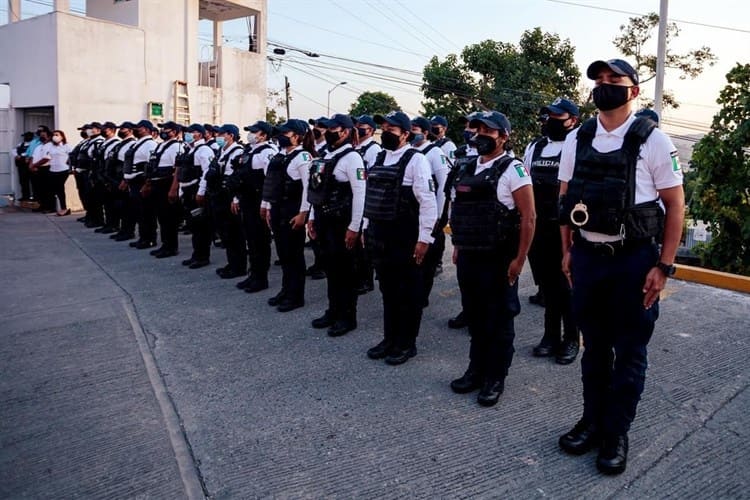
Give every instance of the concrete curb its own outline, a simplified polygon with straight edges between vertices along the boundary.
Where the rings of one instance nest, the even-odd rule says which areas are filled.
[[[698,267],[683,265],[676,265],[677,270],[674,276],[677,279],[706,285],[744,293],[750,293],[750,277],[732,274]]]

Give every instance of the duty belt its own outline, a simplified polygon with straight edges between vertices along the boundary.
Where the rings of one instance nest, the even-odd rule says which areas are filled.
[[[653,239],[620,240],[611,242],[592,242],[585,239],[577,232],[574,235],[574,245],[600,255],[612,257],[635,250],[654,243]]]

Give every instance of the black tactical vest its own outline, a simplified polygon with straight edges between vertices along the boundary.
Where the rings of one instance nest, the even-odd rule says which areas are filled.
[[[128,144],[132,143],[135,139],[134,137],[130,137],[123,140],[113,147],[108,157],[104,159],[105,164],[104,167],[104,178],[111,183],[119,183],[122,179],[124,162],[119,159],[119,152]]]
[[[277,154],[270,160],[263,186],[262,199],[272,204],[276,204],[288,201],[297,202],[301,202],[303,187],[302,181],[292,179],[287,172],[287,168],[298,155],[306,151],[302,149],[292,151],[287,155],[280,153]]]
[[[94,161],[91,175],[93,179],[100,180],[105,177],[106,169],[106,150],[114,143],[122,142],[118,138],[114,138],[106,139],[97,145],[94,151]],[[112,149],[116,148],[116,144],[112,148]]]
[[[444,137],[440,139],[433,142],[438,147],[442,148],[450,139],[448,137]]]
[[[89,153],[91,151],[95,153],[96,149],[92,150],[91,148],[95,148],[102,142],[97,139],[101,136],[89,139],[89,141],[79,149],[78,153],[78,157],[76,162],[77,168],[85,170],[92,170],[95,166],[95,161]]]
[[[476,175],[477,159],[473,160],[458,173],[454,182],[455,196],[450,217],[453,244],[459,249],[478,250],[496,250],[501,244],[517,242],[520,224],[519,214],[516,209],[511,210],[497,200],[497,186],[500,178],[515,159],[505,154],[488,168]]]
[[[252,163],[256,155],[268,150],[273,150],[270,144],[264,144],[254,149],[251,145],[246,146],[243,152],[238,158],[237,165],[227,182],[228,188],[234,193],[238,195],[245,194],[256,194],[260,197],[265,177],[264,169],[252,169]]]
[[[201,165],[195,165],[195,156],[199,149],[206,146],[213,153],[209,145],[203,143],[194,148],[189,151],[180,153],[176,158],[175,163],[175,167],[179,167],[178,182],[187,183],[198,180],[202,177],[203,173]]]
[[[576,205],[584,204],[589,219],[579,227],[586,230],[611,235],[619,235],[628,240],[639,239],[660,238],[664,223],[664,213],[656,200],[635,205],[636,166],[641,146],[648,138],[656,126],[651,120],[640,118],[634,120],[626,134],[621,148],[607,153],[602,153],[595,150],[592,145],[597,126],[596,118],[591,118],[579,128],[577,139],[576,161],[572,177],[568,183],[567,195],[561,201],[561,219],[575,229],[579,226],[571,221],[570,215]],[[583,222],[584,215],[579,210],[574,215],[579,222]]]
[[[561,152],[554,156],[548,157],[542,157],[542,150],[549,144],[549,140],[546,136],[538,139],[534,144],[532,153],[530,173],[532,179],[536,212],[537,218],[541,221],[557,221],[559,213],[559,185],[558,176]]]
[[[413,193],[412,187],[402,185],[406,167],[418,150],[411,148],[404,152],[398,163],[391,165],[384,165],[386,150],[379,153],[374,164],[368,172],[364,209],[364,216],[374,221],[393,221],[406,214],[418,213],[418,203]]]
[[[228,194],[227,179],[226,169],[234,152],[243,148],[238,144],[233,144],[229,149],[218,157],[215,157],[211,162],[206,173],[205,178],[208,191],[214,195],[223,194]]]
[[[353,195],[349,181],[338,182],[334,175],[334,170],[339,161],[345,156],[351,153],[358,153],[352,148],[348,148],[328,159],[316,158],[310,166],[310,174],[308,186],[308,202],[315,207],[316,213],[338,217],[351,217]]]
[[[169,177],[174,174],[174,165],[168,166],[158,166],[163,155],[173,144],[177,143],[177,139],[172,139],[160,144],[151,154],[147,166],[146,164],[145,174],[147,178],[158,179]]]
[[[151,137],[136,144],[127,151],[124,156],[123,173],[128,175],[133,174],[143,173],[148,162],[147,161],[134,163],[135,153],[144,145],[154,140]]]
[[[75,146],[69,154],[69,165],[74,169],[79,168],[78,157],[80,151],[83,145],[84,145],[84,141],[81,141]]]

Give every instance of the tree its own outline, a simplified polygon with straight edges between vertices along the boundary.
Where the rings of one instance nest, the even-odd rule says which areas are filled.
[[[351,106],[349,112],[350,116],[360,116],[365,114],[369,115],[380,114],[386,114],[391,111],[401,109],[393,96],[381,91],[366,91],[359,96]]]
[[[523,32],[518,45],[492,40],[488,40],[465,47],[460,57],[451,53],[443,62],[433,57],[424,69],[422,89],[426,98],[422,103],[426,115],[443,114],[449,119],[449,133],[455,140],[459,138],[463,127],[457,118],[475,110],[497,109],[507,115],[513,128],[512,137],[516,150],[523,148],[533,138],[539,134],[539,124],[537,120],[540,108],[549,103],[556,97],[565,97],[579,103],[582,99],[577,87],[581,75],[574,61],[575,50],[568,39],[563,40],[556,34],[543,32],[539,27]]]
[[[285,101],[281,90],[269,90],[267,92],[267,103],[265,121],[273,125],[279,124],[286,121],[286,117],[280,115],[278,109],[285,107]]]
[[[620,26],[621,34],[615,38],[613,42],[615,46],[622,54],[635,60],[635,68],[639,75],[641,85],[656,77],[656,55],[646,53],[646,45],[651,39],[659,23],[659,15],[653,12],[642,16],[629,18],[628,24]],[[705,65],[713,66],[717,59],[709,47],[703,46],[698,49],[691,50],[683,54],[676,54],[669,50],[670,41],[678,37],[680,32],[676,24],[672,22],[667,24],[666,40],[667,44],[665,60],[665,68],[678,70],[680,79],[695,78],[702,73]],[[662,102],[664,108],[672,107],[678,109],[679,103],[670,92],[664,91]],[[652,107],[654,103],[650,102],[647,107]]]
[[[710,132],[700,140],[693,150],[692,165],[697,173],[692,198],[689,204],[690,213],[697,219],[707,222],[713,235],[713,239],[699,250],[707,267],[750,276],[750,104],[750,64],[737,64],[727,75],[727,84],[716,101],[723,108],[714,116]]]

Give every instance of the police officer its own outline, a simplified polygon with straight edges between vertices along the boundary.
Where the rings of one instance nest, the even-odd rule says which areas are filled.
[[[446,156],[438,145],[428,140],[430,133],[431,123],[422,116],[412,119],[412,129],[413,137],[410,143],[427,158],[431,168],[431,190],[436,193],[437,209],[441,211],[445,203],[445,194],[444,189],[450,168]],[[434,239],[425,258],[423,282],[424,306],[427,307],[429,303],[429,298],[433,285],[435,275],[442,272],[442,258],[445,247],[445,233],[441,230],[437,230],[437,223],[432,234]]]
[[[529,260],[535,279],[545,299],[544,332],[540,343],[533,348],[533,355],[539,357],[554,357],[558,364],[571,364],[579,352],[579,333],[572,315],[569,286],[561,268],[562,259],[559,223],[559,189],[558,174],[561,151],[566,135],[578,125],[579,107],[567,99],[558,98],[541,110],[546,118],[543,127],[544,135],[528,145],[524,158],[524,165],[532,177],[537,220],[535,234],[529,254]],[[562,342],[560,336],[561,319],[563,326]]]
[[[233,161],[240,158],[243,148],[239,142],[239,128],[233,124],[224,124],[216,130],[217,134],[216,140],[221,148],[220,155],[212,162],[206,175],[207,186],[213,223],[215,229],[222,241],[226,252],[227,260],[227,265],[217,269],[216,273],[223,279],[231,279],[242,276],[246,273],[247,262],[247,254],[238,207],[232,210],[232,195],[227,185],[227,178],[233,174]]]
[[[623,60],[594,61],[587,69],[587,77],[594,81],[593,100],[600,113],[567,136],[562,151],[559,173],[561,201],[563,268],[572,284],[573,310],[582,333],[585,349],[581,361],[584,405],[582,419],[558,441],[562,449],[573,454],[581,454],[598,445],[597,467],[603,474],[617,474],[625,471],[628,451],[628,430],[635,417],[637,405],[644,387],[648,345],[659,311],[659,294],[674,269],[673,263],[680,240],[684,215],[683,179],[675,148],[670,140],[651,120],[635,117],[632,113],[633,102],[639,94],[639,78],[632,66]]]
[[[472,116],[471,125],[478,130],[474,139],[479,157],[460,170],[454,181],[454,197],[450,219],[454,249],[453,259],[457,267],[457,275],[462,298],[463,309],[467,319],[471,341],[469,366],[463,376],[451,382],[451,389],[457,393],[468,393],[480,388],[476,401],[483,406],[495,405],[504,389],[504,382],[513,358],[514,318],[520,311],[518,295],[518,280],[533,238],[535,222],[535,212],[531,180],[520,161],[511,156],[505,149],[511,129],[508,119],[498,111],[486,111]]]
[[[117,224],[115,225],[119,230],[109,237],[116,241],[124,241],[134,238],[134,222],[131,218],[128,207],[129,197],[127,185],[123,177],[124,161],[125,153],[136,141],[132,131],[134,126],[132,122],[126,121],[119,125],[117,135],[120,140],[105,158],[104,176],[110,202],[107,209]]]
[[[322,116],[316,119],[311,119],[307,121],[312,126],[312,130],[314,141],[315,156],[319,158],[323,158],[328,150],[328,145],[325,139],[326,126],[325,125],[327,118]],[[314,261],[312,265],[306,269],[306,274],[314,280],[325,279],[326,275],[319,242],[311,239],[309,243],[314,255]]]
[[[260,216],[263,186],[267,169],[270,161],[278,152],[276,146],[270,142],[273,126],[264,121],[258,121],[244,128],[248,131],[247,144],[239,161],[239,165],[232,176],[238,180],[238,189],[236,201],[238,202],[248,254],[249,266],[249,273],[247,278],[235,285],[249,293],[254,293],[268,288],[268,274],[270,265],[271,249],[270,228]]]
[[[376,115],[373,119],[382,127],[381,143],[385,151],[380,153],[368,172],[364,214],[368,221],[366,247],[371,252],[383,298],[384,336],[382,341],[366,352],[371,359],[385,359],[386,363],[393,365],[402,364],[417,354],[416,342],[421,322],[423,306],[423,288],[422,279],[424,259],[433,240],[432,233],[437,217],[436,198],[431,186],[431,168],[424,155],[409,145],[412,123],[404,112],[394,111],[384,116]]]
[[[434,138],[434,142],[442,151],[445,156],[450,159],[454,157],[454,153],[457,148],[455,144],[446,134],[448,127],[447,119],[443,116],[439,115],[435,115],[430,118],[431,132]]]
[[[355,147],[363,159],[365,171],[374,164],[378,154],[382,151],[380,144],[374,140],[374,136],[377,125],[370,115],[361,115],[354,120],[358,132],[359,144]],[[357,293],[362,294],[374,290],[374,281],[373,277],[374,269],[368,252],[364,251],[363,245],[358,245],[355,250],[356,254],[355,258],[357,278],[358,283],[357,288]]]
[[[215,156],[219,156],[222,148],[217,142],[217,131],[221,127],[206,123],[203,126],[206,131],[205,138],[206,143],[214,152]]]
[[[212,229],[209,212],[207,208],[203,197],[206,187],[203,179],[215,155],[211,147],[205,141],[206,131],[202,125],[195,123],[187,127],[183,134],[183,142],[189,146],[189,151],[178,158],[180,188],[182,192],[182,201],[191,235],[192,251],[191,257],[182,261],[182,265],[186,266],[191,269],[198,269],[209,265],[210,249],[212,238]]]
[[[473,138],[476,134],[476,129],[471,127],[471,119],[475,113],[472,113],[465,117],[462,117],[458,120],[464,124],[464,130],[462,134],[465,142],[452,153],[450,160],[452,165],[450,174],[446,184],[446,205],[444,205],[441,215],[441,225],[444,227],[448,220],[449,210],[448,202],[450,201],[453,186],[453,182],[458,172],[478,156],[473,140]],[[448,321],[448,327],[452,329],[460,329],[464,328],[468,325],[465,313],[462,311]]]
[[[96,153],[97,149],[104,139],[101,135],[101,123],[97,122],[93,122],[87,125],[86,132],[89,138],[85,145],[80,148],[77,161],[78,168],[81,172],[81,178],[86,180],[83,188],[85,192],[84,196],[87,200],[87,204],[85,226],[89,228],[94,228],[104,226],[103,209],[101,201],[98,197],[93,187],[96,177],[94,173],[96,166]]]
[[[268,300],[269,305],[274,306],[282,313],[304,306],[305,268],[304,248],[305,236],[305,229],[310,208],[307,198],[309,171],[314,152],[313,136],[305,120],[291,119],[281,125],[274,128],[273,132],[281,151],[269,162],[263,188],[263,197],[260,213],[270,226],[273,233],[276,249],[282,268],[282,289],[278,294]]]
[[[112,184],[107,177],[107,159],[111,157],[120,140],[117,134],[117,125],[111,121],[107,121],[102,124],[102,134],[103,140],[98,146],[94,153],[95,157],[94,170],[93,168],[91,177],[92,187],[92,196],[96,201],[97,205],[102,205],[104,226],[95,229],[95,233],[108,234],[119,232],[120,218],[116,211],[114,204],[115,200],[113,195]]]
[[[129,244],[132,248],[141,249],[150,248],[156,246],[156,219],[155,214],[150,204],[145,203],[142,191],[145,184],[145,170],[153,151],[157,145],[152,136],[152,131],[156,127],[148,120],[141,120],[134,126],[133,133],[137,140],[124,156],[123,176],[128,185],[130,194],[129,203],[130,217],[135,220],[138,227],[138,240]]]
[[[336,114],[324,122],[327,128],[324,136],[328,146],[324,159],[315,159],[311,165],[308,189],[308,200],[312,206],[308,228],[311,238],[319,242],[327,276],[328,308],[322,316],[311,321],[314,328],[328,328],[328,335],[334,337],[343,335],[356,328],[357,280],[355,269],[355,259],[362,219],[365,193],[365,172],[363,160],[354,147],[358,141],[354,123],[348,115]]]
[[[31,200],[31,190],[29,166],[24,155],[29,145],[34,138],[34,133],[29,131],[22,134],[22,141],[15,147],[15,164],[18,170],[19,180],[22,195],[18,201],[23,202]]]
[[[161,234],[161,247],[150,252],[154,257],[161,259],[178,255],[178,230],[180,210],[179,201],[179,190],[178,176],[175,168],[177,156],[182,153],[183,149],[181,138],[182,127],[174,122],[169,121],[161,125],[160,137],[162,141],[152,152],[146,172],[146,182],[143,189],[156,214]]]

